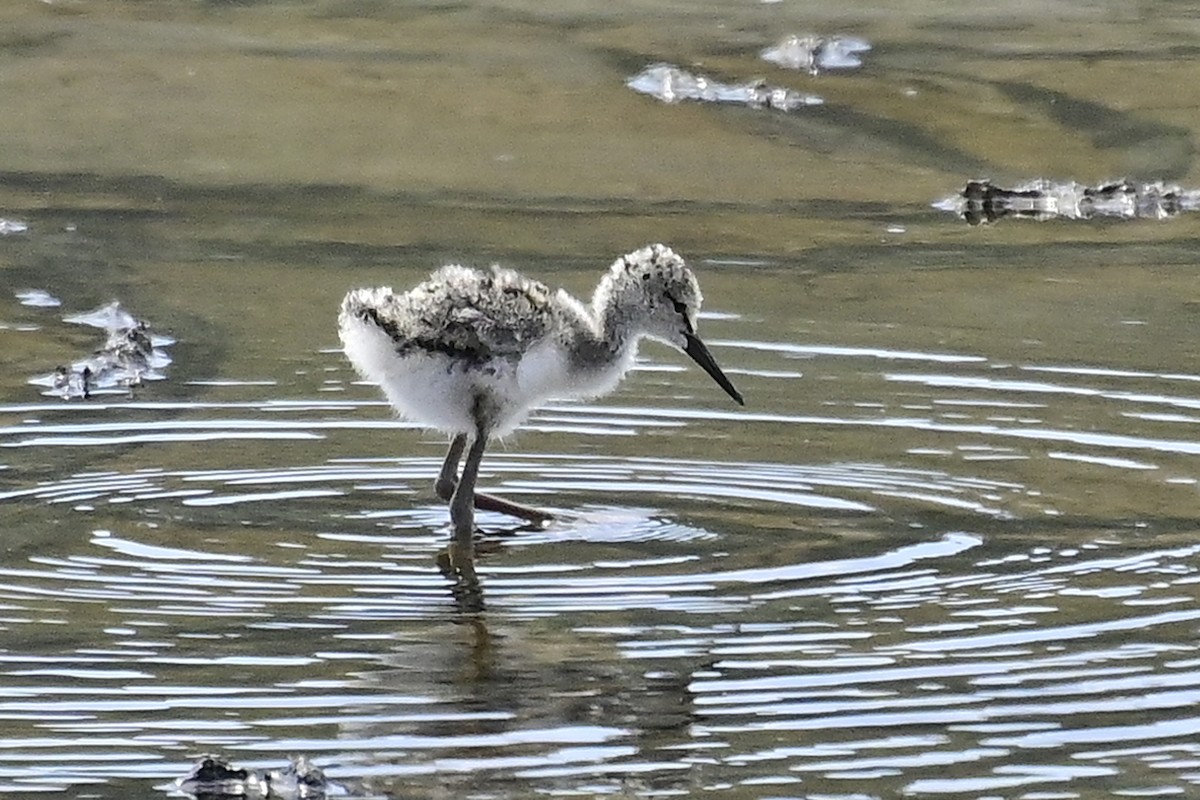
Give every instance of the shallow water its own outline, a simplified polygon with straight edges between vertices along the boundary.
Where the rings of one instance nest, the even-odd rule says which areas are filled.
[[[1197,495],[1200,409],[1196,219],[965,223],[930,206],[971,179],[1170,180],[1195,189],[1195,4],[1008,3],[972,11],[916,2],[860,13],[807,4],[526,4],[42,4],[7,7],[0,42],[9,111],[1,120],[0,332],[7,356],[0,379],[0,795],[162,798],[203,752],[266,770],[304,753],[352,797],[684,796],[1069,798],[1191,796],[1200,784]],[[337,349],[336,306],[351,285],[409,285],[446,260],[506,263],[582,295],[616,255],[657,239],[671,243],[696,267],[707,299],[701,333],[748,403],[738,408],[684,357],[653,343],[617,393],[600,401],[547,406],[485,459],[482,486],[559,514],[541,531],[483,514],[483,612],[460,606],[434,564],[449,522],[431,487],[446,442],[392,417],[375,388],[358,381]],[[96,331],[63,320],[115,300],[174,340],[164,378],[133,391],[65,402],[26,382],[103,345]],[[623,81],[653,62],[671,62],[739,84],[759,76],[826,100],[800,112],[655,102]],[[861,36],[872,44],[860,70],[815,76],[776,69],[757,54],[790,33]]]

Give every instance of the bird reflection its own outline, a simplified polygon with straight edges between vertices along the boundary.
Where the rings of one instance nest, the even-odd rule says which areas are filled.
[[[460,613],[470,615],[479,614],[485,610],[483,584],[479,581],[462,581],[454,561],[453,542],[439,551],[434,558],[437,568],[450,583],[450,592]],[[484,561],[502,550],[504,539],[540,529],[540,525],[530,522],[525,523],[501,529],[490,529],[486,535],[477,535],[474,544],[474,561]]]

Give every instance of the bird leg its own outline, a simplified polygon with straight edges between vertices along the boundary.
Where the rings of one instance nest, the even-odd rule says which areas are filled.
[[[496,512],[523,519],[536,525],[554,519],[552,514],[491,495],[475,492],[474,497],[474,507],[480,510]],[[441,499],[448,502],[455,496],[458,483],[456,474],[467,440],[467,434],[457,434],[451,441],[445,460],[435,484],[436,495]]]
[[[467,455],[461,476],[450,500],[450,515],[453,528],[453,536],[448,555],[451,568],[461,579],[463,584],[470,587],[477,586],[478,582],[474,565],[474,531],[475,485],[477,481],[479,468],[487,442],[487,435],[481,428],[476,434]],[[448,455],[454,455],[456,448],[461,455],[462,446],[457,436]]]
[[[440,472],[435,482],[435,492],[441,500],[449,502],[453,496],[457,485],[457,476],[458,468],[467,439],[466,434],[457,434],[452,439]]]

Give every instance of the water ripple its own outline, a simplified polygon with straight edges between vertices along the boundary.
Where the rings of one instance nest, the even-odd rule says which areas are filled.
[[[0,441],[13,465],[36,458],[71,468],[5,471],[0,506],[12,553],[0,566],[0,629],[19,646],[1,652],[0,793],[79,785],[104,795],[104,781],[175,778],[198,752],[216,751],[251,767],[276,768],[289,751],[307,753],[355,796],[394,796],[412,777],[437,774],[458,795],[475,793],[482,773],[496,794],[517,786],[549,794],[795,793],[797,783],[812,797],[957,796],[1007,792],[1064,797],[1110,781],[1114,792],[1193,791],[1200,754],[1190,710],[1200,703],[1200,656],[1194,642],[1198,547],[1187,515],[1092,513],[1132,479],[1194,492],[1192,399],[1193,376],[1094,367],[1014,366],[951,352],[734,341],[714,344],[742,350],[763,402],[747,411],[656,401],[667,367],[650,363],[639,371],[651,395],[623,404],[558,403],[535,414],[526,443],[570,433],[576,454],[495,451],[485,460],[481,483],[491,492],[548,506],[558,518],[539,530],[480,513],[484,612],[463,609],[432,561],[448,538],[448,510],[431,495],[443,447],[404,433],[411,457],[377,456],[376,435],[412,430],[372,399],[4,405]],[[796,360],[820,361],[829,399],[800,398]],[[846,441],[865,443],[854,460],[838,458]],[[333,379],[321,391],[361,389]],[[220,386],[252,396],[256,383]]]

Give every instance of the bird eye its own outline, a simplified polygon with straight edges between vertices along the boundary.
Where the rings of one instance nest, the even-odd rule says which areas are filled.
[[[689,310],[687,304],[668,294],[667,299],[672,303],[674,310],[682,319],[685,329],[689,333],[694,333],[692,320],[689,314]]]

